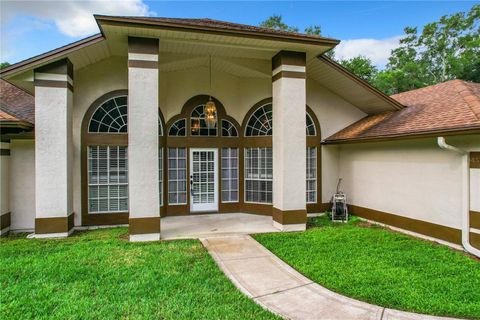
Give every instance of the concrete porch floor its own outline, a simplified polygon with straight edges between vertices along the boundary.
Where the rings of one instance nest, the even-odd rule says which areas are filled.
[[[190,239],[204,237],[209,237],[217,235],[248,234],[260,233],[281,232],[273,226],[272,217],[252,214],[240,213],[225,213],[221,214],[197,214],[185,216],[177,216],[165,217],[161,219],[161,240],[186,239]]]

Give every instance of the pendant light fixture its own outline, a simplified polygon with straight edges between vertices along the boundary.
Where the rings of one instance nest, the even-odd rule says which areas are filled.
[[[211,55],[209,55],[209,59],[210,63],[209,68],[210,93],[210,97],[205,106],[204,111],[205,116],[205,120],[209,129],[215,128],[216,127],[217,119],[217,111],[215,103],[212,98],[211,94],[212,90],[212,62]]]

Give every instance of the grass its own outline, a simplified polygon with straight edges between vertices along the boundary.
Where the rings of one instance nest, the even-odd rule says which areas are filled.
[[[314,281],[336,292],[364,301],[390,308],[427,314],[473,318],[480,318],[480,261],[444,246],[418,239],[380,227],[370,225],[357,219],[347,224],[334,224],[324,216],[310,221],[308,231],[301,233],[280,233],[256,235],[257,240],[290,265]]]
[[[149,243],[130,243],[126,240],[127,228],[116,228],[84,232],[62,240],[34,240],[15,237],[0,240],[0,312],[2,319],[186,319],[270,319],[276,318],[239,292],[224,275],[198,241],[189,240]]]

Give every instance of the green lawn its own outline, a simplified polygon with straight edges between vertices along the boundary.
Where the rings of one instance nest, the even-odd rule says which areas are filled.
[[[264,310],[238,291],[218,268],[199,241],[178,241],[147,243],[130,243],[126,240],[127,228],[116,228],[84,232],[63,240],[31,240],[12,237],[0,240],[0,313],[2,319],[182,319],[273,319],[273,315]]]
[[[256,235],[257,240],[290,265],[314,281],[332,290],[354,298],[390,308],[436,315],[476,318],[480,318],[480,262],[460,252],[455,251],[444,246],[421,240],[376,226],[372,226],[357,220],[348,224],[333,224],[325,217],[320,217],[310,221],[311,227],[304,233],[280,233]]]

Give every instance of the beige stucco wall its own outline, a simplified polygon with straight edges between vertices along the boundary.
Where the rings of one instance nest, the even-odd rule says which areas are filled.
[[[317,82],[311,79],[307,79],[307,104],[314,112],[320,124],[321,130],[321,138],[324,139],[366,116],[366,114],[350,103],[321,85]],[[322,194],[320,198],[323,203],[328,203],[336,189],[339,177],[338,165],[339,157],[338,148],[335,146],[322,146]]]
[[[198,67],[186,70],[164,73],[160,73],[160,103],[161,109],[166,121],[179,113],[183,105],[192,97],[201,94],[210,94],[217,98],[226,108],[227,114],[231,116],[241,124],[245,115],[252,106],[261,100],[272,96],[271,82],[270,78],[263,79],[257,78],[242,78],[223,72],[216,70],[212,70],[212,88],[210,91],[209,78],[209,69],[205,67]]]
[[[451,152],[444,151],[438,147],[435,138],[422,139],[388,142],[366,143],[339,146],[339,170],[340,176],[343,180],[342,188],[346,193],[350,204],[377,210],[460,229],[461,225],[462,203],[462,163],[461,156]],[[471,136],[447,138],[448,143],[471,150],[480,150],[480,140],[478,136]]]
[[[33,140],[11,140],[10,147],[10,167],[9,182],[10,192],[9,197],[11,216],[11,230],[33,230],[35,219],[35,145]]]
[[[180,71],[168,72],[160,72],[159,79],[159,105],[166,122],[175,115],[179,113],[185,102],[192,97],[199,94],[211,94],[221,101],[227,109],[227,114],[233,117],[241,124],[246,114],[253,105],[261,100],[272,96],[271,78],[249,78],[239,77],[223,71],[214,69],[212,76],[212,90],[209,85],[209,67],[197,67]],[[81,225],[81,160],[80,156],[81,136],[81,124],[86,111],[94,101],[103,95],[114,90],[127,89],[127,57],[113,57],[76,71],[74,76],[73,113],[73,176],[73,210],[75,214],[75,225]],[[307,103],[314,111],[321,124],[322,137],[324,138],[366,115],[354,106],[312,80],[307,79]],[[20,228],[33,228],[34,222],[34,189],[33,185],[34,177],[34,167],[29,170],[12,170],[12,174],[19,178],[15,185],[20,186],[22,181],[29,181],[30,198],[25,201],[22,193],[13,191],[9,198],[12,200],[11,211],[20,210],[15,227]],[[323,168],[322,172],[323,192],[322,198],[323,202],[328,201],[335,188],[338,177],[338,151],[336,147],[322,147]],[[12,153],[29,153],[28,157],[23,158],[17,157],[17,163],[12,167],[17,168],[33,165],[34,151],[34,145],[31,141],[28,149],[20,140],[14,143]],[[269,67],[271,63],[265,62]]]

